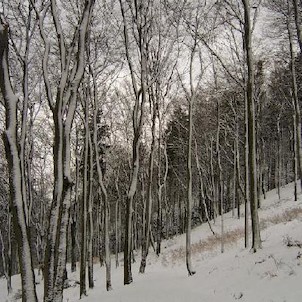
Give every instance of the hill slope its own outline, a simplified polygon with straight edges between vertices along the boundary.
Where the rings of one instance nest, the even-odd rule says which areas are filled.
[[[275,191],[268,192],[266,200],[262,201],[262,207],[259,213],[261,221],[263,249],[253,255],[248,249],[244,249],[244,219],[231,218],[231,213],[225,214],[225,252],[221,255],[220,248],[220,217],[213,226],[216,236],[212,235],[206,223],[194,230],[192,235],[193,249],[193,262],[196,272],[194,276],[188,277],[185,265],[185,235],[163,242],[163,253],[158,258],[150,251],[145,275],[138,274],[140,255],[136,257],[137,262],[133,266],[134,283],[128,286],[123,286],[123,266],[112,270],[112,281],[114,290],[106,293],[103,267],[95,266],[95,288],[88,291],[88,296],[82,299],[83,302],[101,301],[112,302],[138,302],[173,301],[186,302],[207,301],[212,302],[219,301],[282,302],[294,302],[301,301],[302,297],[302,242],[302,198],[300,194],[298,202],[294,202],[292,196],[293,189],[291,184],[282,189],[281,201]],[[78,273],[69,275],[71,286],[65,292],[63,301],[79,301]],[[13,279],[14,294],[10,298],[6,296],[5,279],[0,280],[0,301],[15,301],[20,283],[17,275]],[[42,281],[37,286],[38,294],[42,300]]]

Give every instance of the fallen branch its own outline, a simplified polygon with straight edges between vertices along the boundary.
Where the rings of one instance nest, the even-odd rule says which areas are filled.
[[[288,247],[295,247],[302,248],[302,242],[295,240],[294,241],[291,237],[287,236],[288,237],[285,237],[283,241],[284,241],[285,245]]]

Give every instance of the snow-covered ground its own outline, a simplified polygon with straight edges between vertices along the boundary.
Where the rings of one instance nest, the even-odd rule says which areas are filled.
[[[221,227],[219,217],[213,227],[217,237],[213,236],[206,223],[192,231],[193,252],[193,264],[196,271],[194,276],[188,277],[185,264],[185,235],[163,242],[163,253],[157,258],[151,249],[145,274],[138,274],[140,256],[139,252],[136,257],[137,262],[133,264],[133,274],[134,282],[127,286],[123,286],[123,268],[122,264],[116,269],[112,260],[112,280],[113,290],[106,293],[104,269],[95,264],[95,288],[88,291],[88,296],[82,299],[83,302],[101,301],[112,302],[156,302],[160,301],[183,302],[197,301],[212,302],[218,301],[283,302],[297,302],[302,301],[302,248],[297,246],[289,247],[287,243],[302,242],[302,194],[296,203],[293,199],[293,186],[289,185],[281,190],[281,201],[274,190],[267,194],[266,200],[262,200],[262,206],[259,213],[262,227],[261,233],[263,248],[256,253],[251,253],[248,249],[244,249],[244,219],[232,218],[231,212],[225,215],[225,250],[222,255],[219,236]],[[64,291],[64,301],[79,301],[79,285],[74,281],[79,280],[78,273],[69,274],[71,287]],[[6,279],[0,279],[0,301],[14,301],[20,286],[19,276],[13,276],[13,282],[14,292],[9,298],[6,294]],[[42,283],[37,276],[37,289],[39,297],[42,302]]]

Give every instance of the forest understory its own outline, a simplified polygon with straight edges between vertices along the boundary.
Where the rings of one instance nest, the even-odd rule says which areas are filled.
[[[134,302],[144,301],[148,302],[163,301],[187,301],[191,302],[198,301],[246,301],[298,302],[302,294],[301,284],[302,280],[302,197],[300,193],[298,201],[294,201],[292,196],[293,184],[289,184],[281,189],[281,200],[275,190],[268,192],[266,200],[263,200],[262,207],[259,211],[263,244],[263,248],[256,253],[244,248],[244,218],[233,217],[231,212],[225,214],[225,251],[221,254],[220,225],[219,220],[212,226],[217,235],[212,234],[207,224],[194,228],[192,232],[192,256],[196,274],[190,278],[186,277],[185,258],[185,239],[183,234],[172,239],[163,241],[163,251],[159,257],[152,250],[148,259],[148,265],[145,274],[139,274],[140,250],[135,251],[136,261],[133,265],[135,283],[124,288],[122,276],[123,265],[121,257],[121,266],[112,270],[112,277],[113,291],[107,292],[104,287],[104,278],[105,268],[95,263],[95,288],[88,291],[88,296],[81,299],[83,301]],[[75,273],[70,273],[70,264],[67,264],[68,270],[68,285],[64,292],[64,301],[79,301],[79,271]],[[13,292],[10,297],[0,294],[0,301],[6,302],[19,301],[21,292],[19,276],[13,276]],[[36,271],[38,297],[42,299],[43,281]],[[5,278],[0,280],[0,293],[5,293],[6,289]]]

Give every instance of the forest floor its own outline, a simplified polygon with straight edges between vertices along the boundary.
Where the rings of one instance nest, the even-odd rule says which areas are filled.
[[[100,301],[111,302],[156,302],[160,301],[171,302],[195,302],[199,301],[208,302],[246,301],[253,302],[297,302],[302,301],[302,194],[296,203],[293,198],[293,186],[291,184],[282,188],[280,201],[275,190],[268,193],[266,199],[261,201],[261,208],[259,212],[261,227],[262,249],[256,253],[244,248],[244,216],[238,219],[230,213],[224,215],[225,242],[224,253],[221,253],[220,222],[220,216],[212,226],[216,234],[212,234],[206,222],[192,231],[192,254],[193,264],[196,274],[188,278],[185,262],[185,234],[163,242],[161,255],[158,257],[150,250],[145,274],[139,274],[140,252],[136,253],[136,261],[132,268],[134,282],[127,286],[123,285],[122,253],[120,257],[120,266],[115,269],[115,262],[112,257],[112,280],[113,290],[108,293],[105,289],[105,271],[96,263],[95,268],[95,288],[87,292],[88,296],[80,300],[84,302]],[[20,292],[20,276],[13,276],[13,282],[14,293],[7,297],[6,292],[6,279],[0,279],[0,302],[16,301]],[[64,301],[79,301],[79,276],[77,272],[69,275],[69,281],[70,287],[64,291]],[[37,289],[39,297],[42,302],[43,281],[37,276]]]

